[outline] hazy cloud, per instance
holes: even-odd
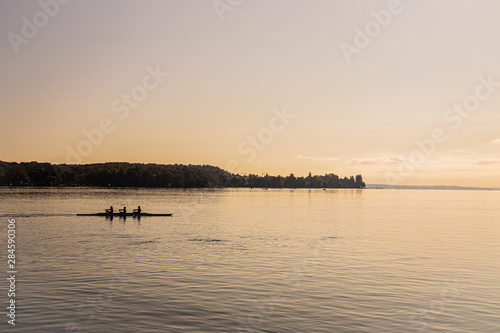
[[[337,161],[340,159],[333,157],[323,157],[311,156],[295,155],[295,158],[298,159],[308,160],[319,161]]]
[[[493,145],[497,145],[500,146],[500,138],[496,138],[498,139],[495,139],[489,142],[489,144]]]
[[[404,157],[400,155],[384,155],[382,156],[374,157],[370,157],[354,158],[347,161],[343,164],[350,165],[380,165],[395,164],[400,163],[405,161]]]
[[[482,157],[472,157],[464,156],[462,157],[445,157],[435,160],[429,161],[429,168],[437,170],[477,170],[479,167],[482,171],[485,168],[496,167],[496,165],[500,164],[500,158]]]

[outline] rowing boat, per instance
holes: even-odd
[[[148,216],[172,216],[172,214],[164,214],[144,213],[125,213],[127,214],[117,212],[112,214],[108,213],[103,213],[83,214],[75,214],[78,216],[109,216],[107,217],[114,216],[118,217],[129,216],[139,217]]]

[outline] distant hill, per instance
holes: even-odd
[[[207,165],[187,165],[175,164],[171,165],[116,162],[79,165],[56,164],[33,162],[25,162],[21,163],[0,161],[0,185],[25,186],[86,186],[109,187],[164,187],[187,188],[222,187],[251,187],[274,188],[364,188],[365,184],[361,175],[341,178],[333,173],[320,176],[310,174],[306,177],[296,177],[292,174],[286,177],[278,176],[239,175],[233,174],[218,167]]]
[[[471,187],[452,186],[446,185],[436,185],[434,186],[430,185],[426,186],[416,185],[400,185],[378,184],[369,184],[365,187],[368,189],[420,189],[427,190],[425,189],[440,190],[500,190],[500,188],[493,188]]]

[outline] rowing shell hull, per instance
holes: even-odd
[[[127,214],[119,213],[115,213],[111,214],[105,213],[96,213],[92,214],[77,214],[77,216],[114,216],[118,217],[129,216],[141,217],[146,216],[172,216],[172,214],[164,214],[144,213],[125,213]]]

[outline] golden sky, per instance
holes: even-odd
[[[43,161],[57,163],[88,163],[110,161],[197,164],[210,164],[241,173],[296,175],[335,173],[343,176],[361,173],[367,183],[432,184],[500,187],[500,46],[498,42],[500,2],[491,0],[293,1],[278,0],[152,1],[44,0],[0,3],[1,109],[0,161]]]

